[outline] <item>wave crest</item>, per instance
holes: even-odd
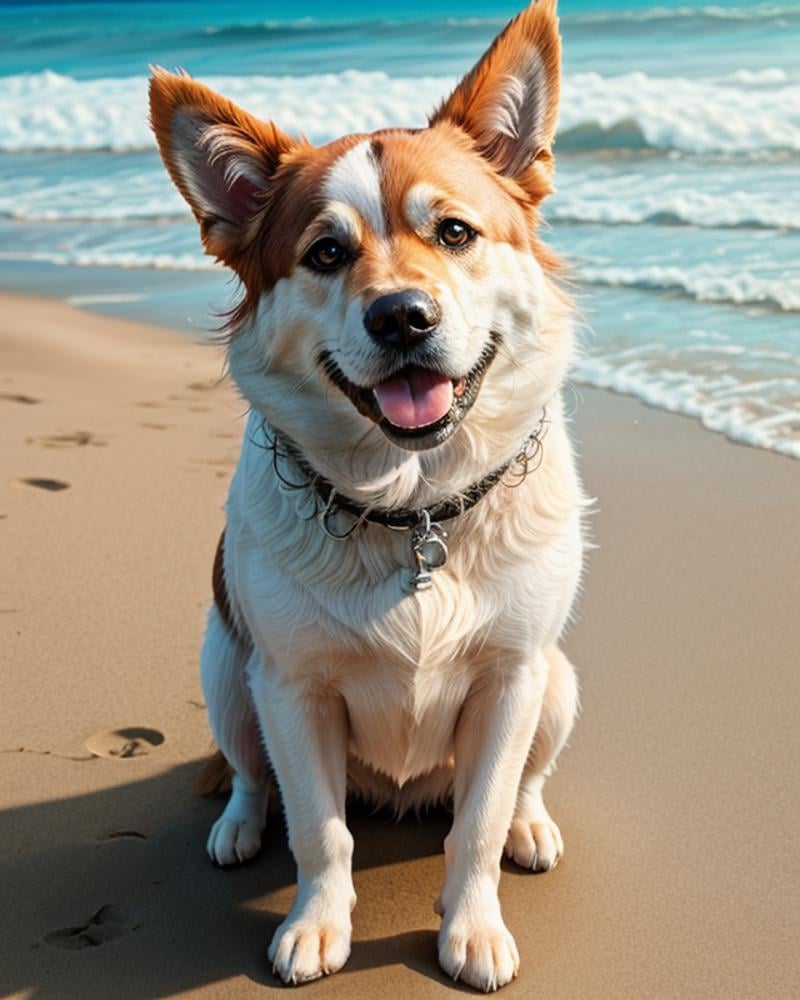
[[[783,312],[800,312],[800,277],[780,276],[776,277],[759,275],[748,272],[732,273],[728,270],[710,265],[701,265],[688,269],[677,266],[648,265],[640,267],[602,266],[586,265],[579,268],[580,277],[588,283],[610,287],[624,287],[677,292],[699,301],[739,305],[756,305]]]
[[[586,150],[625,148],[754,155],[784,151],[800,153],[800,85],[771,69],[753,79],[735,76],[711,80],[650,77],[640,72],[605,78],[593,72],[566,77],[558,142],[561,149]],[[452,77],[391,78],[384,73],[349,70],[341,73],[300,77],[218,77],[203,80],[262,118],[272,117],[288,132],[305,132],[313,142],[324,143],[344,133],[373,130],[391,125],[418,127],[425,124],[425,116],[455,84]],[[87,150],[127,151],[152,148],[153,141],[147,122],[145,77],[79,80],[48,71],[37,74],[23,74],[0,79],[0,151]]]

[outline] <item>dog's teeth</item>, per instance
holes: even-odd
[[[464,394],[466,387],[466,377],[463,377],[454,384],[453,393],[456,398],[460,397]]]

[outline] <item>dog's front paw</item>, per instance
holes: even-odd
[[[544,815],[533,821],[516,819],[511,823],[505,848],[506,856],[521,867],[538,872],[549,871],[556,867],[564,852],[564,843],[557,825],[544,810]]]
[[[266,803],[266,793],[261,791],[250,793],[235,789],[226,807],[219,819],[212,826],[207,843],[207,851],[212,861],[221,866],[226,866],[244,862],[257,854],[261,846],[261,835],[265,825]]]
[[[260,849],[262,829],[261,824],[250,821],[228,820],[223,816],[212,827],[207,844],[207,851],[212,861],[221,866],[228,866],[241,863],[256,855]]]
[[[439,935],[439,961],[442,969],[455,980],[461,981],[483,992],[492,992],[505,985],[516,977],[519,966],[519,955],[514,939],[499,917],[493,921],[457,917],[450,921],[446,918]]]
[[[340,926],[333,922],[324,922],[307,919],[292,919],[291,915],[278,927],[267,953],[273,965],[273,972],[286,984],[298,984],[314,980],[337,971],[345,964],[350,953],[351,930],[349,926]]]

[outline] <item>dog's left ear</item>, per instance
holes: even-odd
[[[501,174],[513,178],[525,186],[541,187],[541,179],[549,178],[553,164],[551,149],[557,125],[561,69],[561,49],[555,0],[537,0],[511,21],[482,58],[430,118],[431,127],[447,120],[457,125],[472,137],[478,149]]]

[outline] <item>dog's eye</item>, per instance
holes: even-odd
[[[476,232],[466,223],[457,219],[447,219],[440,223],[438,230],[438,239],[440,244],[448,248],[457,249],[463,248],[475,238]]]
[[[303,264],[313,270],[324,272],[332,271],[340,267],[347,262],[348,256],[344,247],[336,240],[330,237],[326,237],[315,242],[303,258]]]

